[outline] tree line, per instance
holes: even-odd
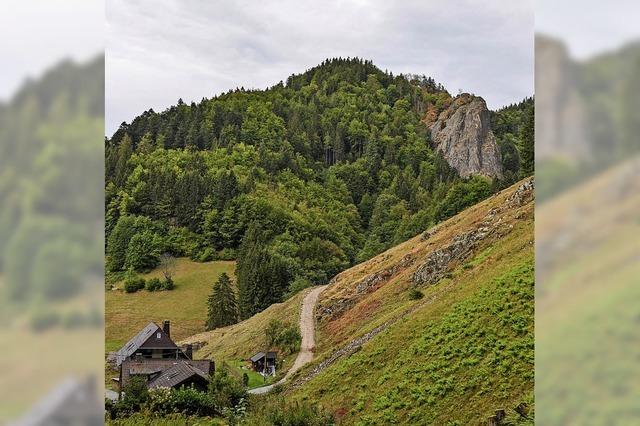
[[[237,259],[238,299],[239,318],[246,318],[305,287],[324,283],[347,267],[367,259],[457,213],[518,179],[523,172],[523,131],[526,103],[495,114],[495,121],[506,129],[497,135],[499,140],[508,140],[515,148],[506,159],[510,173],[502,182],[478,177],[463,180],[430,145],[428,132],[421,120],[429,104],[442,111],[453,99],[443,86],[426,76],[396,76],[358,58],[334,58],[263,91],[238,89],[188,105],[181,101],[162,112],[147,111],[106,139],[106,182],[105,197],[107,248],[107,268],[110,274],[126,270],[145,270],[157,266],[161,252],[198,260]]]

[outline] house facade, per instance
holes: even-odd
[[[275,375],[276,364],[276,360],[277,356],[276,352],[267,352],[266,354],[263,352],[259,352],[250,358],[252,369],[257,372],[264,373],[271,375]]]
[[[126,343],[115,355],[116,366],[120,366],[125,360],[142,359],[191,359],[190,355],[187,354],[174,343],[170,336],[170,321],[164,320],[162,328],[152,321],[135,336]]]
[[[144,379],[150,389],[162,387],[177,388],[184,386],[192,386],[201,390],[207,390],[209,378],[215,371],[215,363],[210,360],[192,360],[192,346],[188,345],[184,348],[179,347],[171,338],[170,321],[164,320],[162,328],[152,322],[145,327],[119,350],[115,354],[114,360],[119,369],[119,377],[113,379],[116,387],[120,393],[133,377],[140,377]]]

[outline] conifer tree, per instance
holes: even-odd
[[[117,157],[114,174],[115,174],[115,182],[117,186],[122,186],[126,180],[129,172],[128,165],[129,158],[131,157],[133,150],[133,145],[131,137],[127,134],[125,134],[118,148],[117,153]]]
[[[520,173],[521,177],[531,176],[534,172],[535,162],[534,154],[535,132],[535,115],[533,106],[529,106],[525,112],[525,118],[521,133],[521,168]]]
[[[212,293],[208,299],[208,311],[206,325],[206,329],[209,330],[237,323],[238,319],[238,306],[235,292],[231,285],[230,277],[224,272],[214,285]]]

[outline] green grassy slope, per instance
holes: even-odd
[[[518,188],[518,184],[446,222],[433,235],[426,238],[417,237],[341,275],[322,297],[318,325],[320,337],[315,363],[297,375],[298,379],[312,377],[309,381],[293,388],[288,394],[292,399],[315,401],[332,410],[344,424],[482,424],[497,409],[505,409],[513,421],[520,417],[512,410],[523,401],[533,410],[534,344],[533,327],[534,301],[533,200],[511,206],[508,201]],[[431,253],[444,247],[458,236],[482,226],[490,211],[502,207],[494,216],[495,232],[478,243],[469,256],[450,262],[448,272],[434,285],[422,285],[423,299],[412,301],[407,296],[414,272]],[[413,310],[366,343],[351,356],[343,356],[314,377],[311,371],[338,349],[376,327],[408,310]],[[364,296],[353,290],[367,277],[390,269],[395,265],[403,265]],[[323,319],[322,308],[338,306],[350,298],[353,305],[341,314]],[[409,256],[415,257],[414,263],[401,261]]]
[[[177,260],[175,279],[176,287],[173,291],[151,292],[143,290],[136,293],[128,294],[122,291],[107,291],[105,298],[105,329],[106,351],[112,351],[117,350],[149,322],[154,320],[159,324],[165,319],[171,320],[171,337],[176,341],[204,330],[204,324],[207,312],[206,301],[212,290],[212,286],[223,271],[233,278],[235,267],[235,262],[223,261],[200,263],[181,258]],[[147,279],[151,277],[160,277],[161,271],[155,270],[143,276]]]
[[[271,320],[278,320],[287,325],[299,324],[301,302],[309,290],[304,290],[284,302],[272,305],[268,308],[248,319],[236,324],[197,334],[184,339],[180,343],[191,343],[200,348],[195,352],[193,357],[211,359],[218,363],[224,362],[232,366],[239,366],[258,351],[264,351],[265,329]],[[279,356],[278,362],[282,363],[278,373],[280,375],[286,372],[297,356],[297,352],[283,356]]]

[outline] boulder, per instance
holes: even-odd
[[[490,118],[489,111],[483,99],[469,94],[462,94],[455,98],[449,107],[440,113],[439,118],[430,126],[431,138],[436,150],[442,153],[447,162],[463,177],[468,177],[472,175],[481,175],[493,178],[502,178],[502,161],[500,151],[493,133],[490,127]]]

